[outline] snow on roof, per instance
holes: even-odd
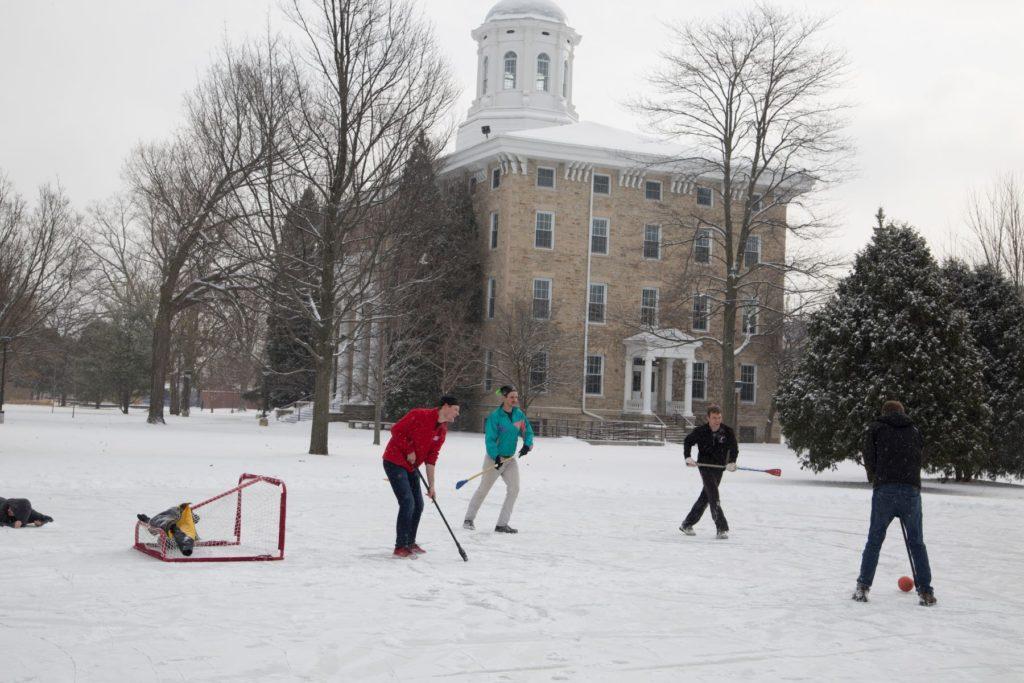
[[[495,19],[529,17],[536,17],[566,23],[567,17],[563,10],[550,0],[501,0],[488,12],[485,21]]]
[[[661,157],[678,157],[684,155],[685,149],[679,144],[652,136],[644,135],[592,122],[580,122],[578,123],[522,130],[502,134],[511,138],[603,149],[626,154]]]

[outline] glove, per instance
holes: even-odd
[[[519,456],[522,457],[529,453],[532,449],[532,447],[524,444],[521,448],[519,452]]]
[[[697,467],[697,464],[695,460],[691,457],[687,457],[685,460],[686,466],[691,467]]]
[[[734,462],[729,462],[726,466],[726,470],[730,472],[732,472],[736,471],[737,467],[736,463]]]
[[[500,470],[501,467],[503,463],[501,456],[497,456],[496,459],[495,470]]]

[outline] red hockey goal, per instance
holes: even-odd
[[[284,482],[274,478],[244,473],[234,488],[192,506],[196,521],[197,539],[191,556],[185,556],[165,532],[140,521],[135,524],[135,549],[166,562],[207,562],[284,560],[286,504],[287,491]]]

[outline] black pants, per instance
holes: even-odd
[[[399,505],[399,510],[396,523],[396,538],[395,547],[406,547],[415,543],[420,518],[424,507],[424,503],[418,474],[415,470],[411,472],[400,466],[385,460],[383,464],[391,486]]]
[[[728,524],[720,505],[720,498],[718,490],[724,471],[719,469],[699,467],[699,471],[703,482],[703,490],[682,524],[685,527],[692,527],[700,520],[706,508],[710,506],[711,514],[718,531],[728,531]]]

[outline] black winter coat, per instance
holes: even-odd
[[[684,440],[685,457],[690,458],[693,445],[697,445],[698,453],[697,463],[725,465],[729,462],[736,462],[738,455],[738,444],[733,430],[723,423],[716,432],[712,431],[709,425],[705,424],[694,429]]]
[[[16,521],[20,521],[24,526],[47,517],[34,511],[29,500],[16,498],[8,499],[0,498],[0,526],[13,526]]]
[[[923,437],[911,419],[905,415],[900,413],[878,417],[869,427],[865,439],[863,455],[868,478],[876,487],[885,484],[907,484],[920,488],[920,472],[922,464]]]

